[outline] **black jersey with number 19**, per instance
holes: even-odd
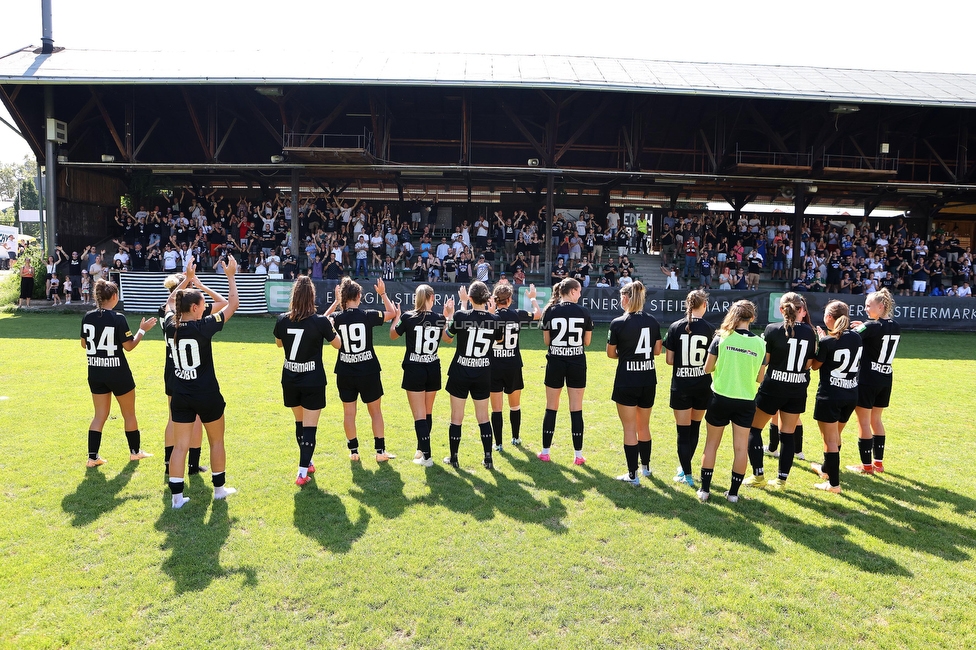
[[[110,383],[126,380],[131,381],[131,372],[127,362],[122,344],[134,338],[124,315],[108,309],[98,309],[87,312],[83,319],[79,336],[85,340],[89,380]]]
[[[584,341],[585,332],[593,330],[593,323],[589,312],[578,304],[571,302],[562,302],[546,307],[542,319],[542,329],[550,332],[550,341],[547,354],[547,360],[558,360],[568,364],[586,365],[586,359]]]
[[[282,369],[281,381],[295,386],[310,387],[326,386],[327,381],[322,358],[323,341],[331,343],[337,337],[331,322],[326,316],[314,315],[297,322],[291,320],[285,313],[278,318],[274,328],[274,337],[282,341],[285,358]]]
[[[439,342],[441,337],[443,316],[430,311],[410,311],[402,314],[395,327],[397,334],[405,337],[406,346],[401,367],[405,369],[415,366],[427,366],[440,363],[438,354]]]
[[[490,376],[492,360],[491,347],[495,341],[501,340],[505,330],[498,326],[498,320],[496,316],[486,311],[470,309],[456,311],[448,330],[449,335],[456,338],[456,350],[448,371],[448,377],[460,377],[472,379]]]
[[[711,376],[703,371],[707,357],[708,347],[715,335],[715,328],[703,319],[693,317],[690,321],[686,318],[675,322],[670,326],[663,344],[664,348],[673,352],[672,380],[671,387],[672,392],[695,392],[709,388],[711,384]]]
[[[376,310],[363,310],[356,308],[348,308],[334,315],[333,322],[341,341],[341,346],[334,369],[336,375],[353,376],[362,376],[380,373],[381,367],[373,347],[373,328],[384,323],[384,313]]]
[[[654,354],[656,345],[661,339],[659,322],[652,316],[644,312],[624,314],[611,322],[608,334],[608,345],[615,345],[618,357],[615,380],[615,386],[645,386],[656,385],[657,381]]]

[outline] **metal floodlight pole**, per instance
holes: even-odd
[[[48,254],[53,254],[56,248],[56,176],[57,172],[56,165],[55,142],[48,137],[45,141],[45,153],[46,183],[45,187],[46,207],[46,235],[42,238]],[[45,86],[44,91],[44,100],[45,118],[54,119],[53,87]]]
[[[291,236],[293,249],[292,252],[296,259],[300,260],[300,256],[301,244],[299,240],[300,233],[299,228],[299,202],[300,180],[300,170],[297,168],[293,168],[291,178]]]
[[[41,4],[42,14],[42,54],[48,55],[54,53],[53,26],[52,0],[42,0]]]

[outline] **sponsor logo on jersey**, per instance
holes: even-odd
[[[725,349],[730,351],[749,355],[750,356],[755,357],[759,356],[757,352],[750,350],[729,345]]]
[[[121,359],[118,357],[112,357],[104,358],[93,356],[89,356],[87,359],[89,368],[90,367],[112,368],[121,366]]]
[[[317,365],[315,360],[309,362],[303,363],[288,361],[284,361],[284,369],[296,373],[315,372]]]
[[[779,370],[773,370],[770,374],[770,379],[781,383],[798,384],[802,384],[807,383],[808,380],[805,373],[788,372]]]
[[[372,350],[368,350],[359,354],[341,353],[339,355],[339,360],[344,363],[352,364],[365,362],[373,360],[374,356]]]

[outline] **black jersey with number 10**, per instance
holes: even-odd
[[[456,311],[448,331],[449,336],[456,337],[456,350],[448,371],[449,376],[456,377],[477,378],[490,374],[492,361],[491,348],[494,342],[501,339],[505,331],[498,325],[496,316],[486,311],[470,309]]]
[[[847,402],[856,401],[858,397],[858,378],[862,355],[862,339],[856,332],[847,330],[838,339],[828,335],[820,340],[817,358],[822,364],[819,370],[819,383],[816,398]]]
[[[224,321],[222,312],[198,320],[182,321],[177,328],[174,314],[170,311],[164,321],[164,331],[167,342],[170,347],[174,366],[173,378],[171,389],[174,395],[198,396],[219,391],[219,386],[215,373],[212,350],[212,337],[222,329]]]
[[[362,376],[380,373],[381,367],[373,347],[373,328],[384,323],[384,312],[373,310],[363,310],[356,308],[348,308],[335,314],[332,321],[341,341],[341,346],[334,369],[336,375],[351,376]]]
[[[546,359],[558,359],[566,363],[572,363],[586,365],[585,348],[584,344],[585,332],[593,330],[593,323],[589,312],[578,304],[570,302],[560,302],[545,309],[542,319],[542,330],[550,332],[550,340]]]
[[[664,348],[673,353],[673,361],[671,390],[675,392],[692,392],[709,388],[711,384],[711,376],[703,371],[707,357],[708,347],[715,335],[715,328],[703,319],[693,317],[690,321],[686,318],[675,322],[670,326],[664,341]]]
[[[655,347],[661,339],[659,322],[652,316],[644,312],[624,314],[611,322],[608,334],[608,345],[615,345],[618,357],[615,379],[615,386],[645,386],[656,385],[657,381],[654,354]]]
[[[775,323],[767,326],[764,335],[769,362],[760,390],[786,397],[795,398],[805,396],[810,378],[807,362],[816,357],[818,339],[814,330],[807,323],[798,322],[788,329],[785,323]]]
[[[88,312],[83,318],[80,335],[85,341],[89,379],[109,383],[132,377],[127,362],[122,344],[134,338],[124,315],[108,309],[97,309]]]
[[[405,369],[411,366],[426,366],[430,364],[439,363],[438,349],[442,331],[443,316],[430,311],[410,311],[402,314],[395,327],[395,331],[406,339],[406,348],[401,366]]]
[[[331,343],[337,337],[331,322],[326,316],[314,315],[297,322],[293,321],[285,313],[278,318],[274,328],[274,337],[281,341],[285,357],[282,369],[281,381],[295,386],[315,387],[327,385],[327,381],[322,358],[323,341]]]

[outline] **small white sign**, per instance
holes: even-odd
[[[19,220],[22,222],[40,222],[40,210],[20,210],[19,215]]]

